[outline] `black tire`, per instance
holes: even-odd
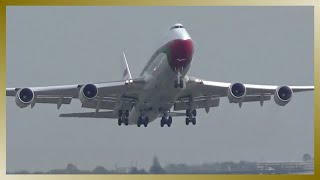
[[[129,117],[129,110],[126,110],[125,113],[126,117]]]
[[[192,118],[192,124],[195,125],[196,125],[196,118]]]
[[[192,114],[193,116],[197,116],[197,112],[196,109],[193,109]]]
[[[125,118],[124,122],[127,127],[129,123],[128,120],[129,122],[128,118]]]
[[[162,117],[160,123],[161,127],[163,127],[165,123],[165,117]]]
[[[123,113],[122,110],[119,110],[118,113],[119,117],[121,117]]]
[[[178,81],[176,79],[174,82],[174,87],[177,88],[178,88]]]
[[[186,116],[189,117],[190,115],[190,109],[187,109],[186,112]]]
[[[121,126],[122,122],[121,118],[118,118],[118,125]]]
[[[180,80],[179,85],[180,88],[183,88],[183,80]]]
[[[171,125],[172,123],[172,116],[169,116],[168,121],[167,123]]]
[[[186,125],[189,125],[190,119],[188,118],[187,117],[185,123],[186,121]]]
[[[141,116],[138,118],[137,125],[139,127],[140,127],[142,123],[142,119],[143,120]]]
[[[147,116],[145,119],[144,125],[146,128],[149,122],[149,118]]]

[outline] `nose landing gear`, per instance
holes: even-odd
[[[179,88],[177,87],[182,88],[183,88],[183,80],[178,80],[180,81],[176,80],[175,79],[174,86],[175,88]]]
[[[174,87],[176,88],[180,87],[178,88],[183,88],[184,87],[184,83],[182,79],[181,80],[181,75],[180,71],[177,71],[177,77],[175,81],[174,82]]]

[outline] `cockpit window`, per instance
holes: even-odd
[[[171,26],[170,30],[173,29],[179,28],[183,28],[183,26],[181,25],[176,25],[172,27]]]

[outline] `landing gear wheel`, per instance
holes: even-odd
[[[174,82],[174,87],[177,88],[178,88],[178,81],[176,79]]]
[[[161,121],[160,122],[161,127],[163,127],[165,123],[165,117],[162,117]]]
[[[192,121],[193,125],[196,125],[196,118],[194,118],[196,117],[192,118]]]
[[[129,122],[128,118],[126,118],[124,119],[124,123],[127,127],[129,123]]]
[[[183,88],[183,80],[180,80],[179,83],[179,87],[182,88]]]
[[[170,127],[172,123],[172,117],[170,115],[167,122],[168,127]]]
[[[185,123],[186,121],[186,125],[189,125],[190,120],[187,116]]]
[[[144,125],[146,128],[149,122],[149,118],[147,116],[145,119]]]
[[[197,116],[197,112],[195,108],[192,112],[193,117],[194,116]]]
[[[142,123],[142,119],[143,120],[141,116],[138,118],[137,125],[139,127],[140,127]]]
[[[186,116],[189,117],[190,115],[190,109],[187,109],[186,112]]]
[[[122,122],[121,118],[118,118],[118,125],[121,126]]]
[[[123,113],[122,110],[119,110],[118,113],[119,117],[121,117]]]

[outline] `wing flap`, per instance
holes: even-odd
[[[69,117],[73,118],[71,117],[80,118],[104,118],[115,119],[117,118],[117,114],[112,111],[106,111],[104,112],[92,112],[76,113],[70,113],[60,114],[59,117]]]
[[[247,97],[246,95],[242,101],[243,102],[247,102],[262,101],[267,101],[271,99],[271,96],[270,95],[266,96],[254,95],[248,95]]]
[[[103,109],[114,110],[115,106],[117,105],[118,99],[119,98],[111,97],[104,97],[102,101],[101,101],[99,105],[99,109]],[[134,99],[132,98],[129,99],[129,98],[122,97],[121,100],[121,106],[120,104],[121,109],[131,109],[134,103]],[[94,99],[96,100],[89,101],[85,103],[82,104],[83,109],[84,108],[87,108],[96,109],[98,105],[98,99]]]
[[[101,100],[100,108],[98,109],[104,109],[113,110],[116,103],[111,101],[107,101],[103,100],[102,102]],[[87,103],[83,103],[82,106],[84,108],[88,108],[95,109],[97,107],[98,103],[98,101],[96,100],[88,102]]]
[[[218,107],[220,102],[220,99],[218,98],[214,98],[212,99],[205,99],[195,100],[192,102],[186,101],[188,102],[182,101],[178,102],[174,104],[174,110],[176,111],[189,109],[190,107],[191,102],[192,104],[192,106],[197,109],[206,108],[214,107]]]
[[[47,97],[37,96],[35,99],[35,103],[53,104],[70,104],[72,100],[72,97]]]

